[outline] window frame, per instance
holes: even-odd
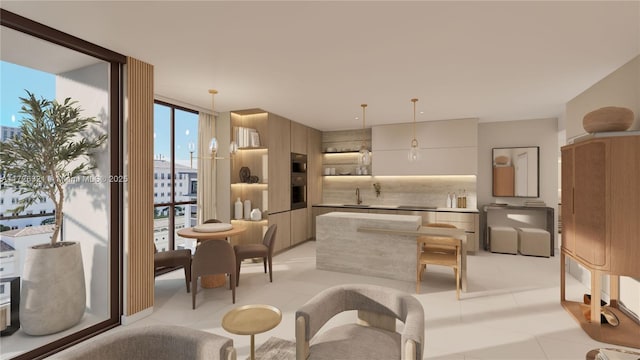
[[[175,234],[176,230],[175,225],[175,207],[182,205],[197,205],[197,200],[185,201],[176,201],[175,198],[176,192],[175,192],[177,176],[176,177],[175,162],[175,135],[176,127],[175,114],[176,110],[187,112],[197,115],[199,115],[198,111],[157,99],[153,101],[155,105],[167,106],[170,110],[170,125],[171,129],[170,138],[171,145],[170,168],[170,172],[167,174],[169,179],[169,192],[170,198],[169,202],[158,203],[154,203],[154,214],[157,207],[168,207],[168,247],[170,249],[175,249]],[[160,179],[156,179],[154,175],[154,180],[168,181],[164,172],[161,172]],[[159,187],[164,187],[164,183],[163,181]],[[174,173],[174,177],[170,175]],[[182,177],[181,173],[178,177]],[[155,114],[154,116],[154,123],[155,121]]]

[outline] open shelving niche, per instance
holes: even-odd
[[[253,111],[231,112],[231,139],[236,141],[234,128],[239,126],[256,130],[260,138],[260,147],[240,147],[231,160],[231,169],[230,173],[231,179],[231,213],[231,222],[247,227],[247,231],[231,239],[233,245],[253,243],[261,239],[268,226],[268,202],[269,192],[268,169],[268,146],[268,129],[267,125],[268,113],[257,109]],[[259,208],[262,213],[262,219],[258,221],[244,219],[244,203],[247,199],[251,201],[251,209]],[[241,182],[239,173],[242,167],[249,167],[250,175],[259,177],[257,183]],[[243,219],[235,220],[235,202],[239,198],[243,205]]]
[[[371,129],[367,129],[347,130],[322,132],[323,170],[323,176],[327,177],[350,176],[371,176],[372,165],[365,166],[367,170],[367,174],[356,174],[356,167],[364,167],[358,163],[359,151],[363,142],[369,151],[371,151],[372,140]],[[325,171],[326,168],[336,168],[335,175],[328,175]]]

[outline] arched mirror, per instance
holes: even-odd
[[[539,146],[533,146],[531,147],[516,147],[492,148],[493,186],[493,197],[539,197]]]

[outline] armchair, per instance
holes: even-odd
[[[424,310],[419,301],[410,294],[384,287],[369,285],[350,284],[336,286],[325,290],[312,298],[296,312],[296,360],[371,359],[395,359],[410,360],[422,359],[424,344]],[[358,310],[358,323],[339,326],[318,334],[321,327],[335,315],[348,310]],[[395,332],[396,319],[405,323],[401,333]],[[313,345],[309,344],[313,338]]]

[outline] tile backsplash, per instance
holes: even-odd
[[[356,204],[356,188],[360,188],[360,196],[364,204],[371,205],[409,205],[424,206],[447,207],[447,197],[449,193],[459,194],[464,190],[467,195],[467,208],[477,208],[476,176],[470,175],[463,176],[330,176],[323,177],[323,204]],[[376,197],[374,183],[380,183],[380,196]]]

